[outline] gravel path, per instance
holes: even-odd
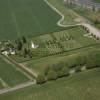
[[[2,94],[15,91],[23,88],[31,86],[37,83],[36,82],[35,80],[33,81],[28,82],[15,86],[16,87],[2,89],[0,90],[0,94]]]

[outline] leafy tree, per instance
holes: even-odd
[[[23,46],[21,41],[17,41],[17,48],[18,50],[22,50],[22,48]]]
[[[25,37],[23,35],[22,39],[23,43],[26,43],[27,41]]]
[[[36,80],[37,84],[42,84],[46,82],[45,77],[44,75],[38,75],[37,79]]]
[[[57,74],[54,70],[50,70],[47,75],[47,80],[56,80],[57,78]]]

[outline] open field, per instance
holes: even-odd
[[[91,0],[98,3],[100,3],[100,0]]]
[[[87,48],[82,47],[84,48],[74,50],[67,52],[61,54],[55,55],[50,56],[38,59],[29,61],[27,62],[22,63],[26,65],[24,66],[26,66],[37,73],[38,74],[39,74],[43,73],[43,75],[46,68],[46,67],[50,66],[48,67],[51,67],[57,64],[61,64],[59,62],[67,63],[66,65],[67,68],[67,64],[69,65],[74,63],[75,62],[79,60],[75,60],[78,58],[76,57],[83,56],[87,56],[88,58],[88,56],[92,57],[92,53],[95,52],[99,52],[100,50],[99,51],[100,45],[94,45],[96,46],[85,47]],[[98,58],[95,59],[99,59],[100,56],[100,54]],[[98,60],[97,61],[98,63]]]
[[[29,80],[28,77],[23,74],[23,71],[22,73],[20,69],[19,69],[14,65],[13,65],[8,61],[3,61],[5,60],[1,58],[1,54],[0,56],[0,80],[1,78],[3,82],[7,87],[12,86],[14,86],[27,81]]]
[[[100,29],[100,13],[98,12],[92,11],[92,10],[81,7],[73,5],[71,6],[70,4],[69,8],[73,10],[80,15],[92,22],[92,24],[93,24],[98,28]],[[96,22],[97,21],[99,22]]]
[[[64,20],[62,20],[61,24],[68,26],[66,25],[72,25],[80,22],[79,18],[80,19],[81,18],[70,9],[66,9],[66,6],[65,8],[63,0],[47,0],[50,4],[54,6],[57,10],[59,10],[64,17]]]
[[[4,88],[4,87],[1,81],[0,82],[0,89]]]
[[[69,28],[65,30],[61,31],[48,34],[38,36],[31,38],[31,39],[28,44],[30,44],[30,48],[31,48],[31,44],[32,40],[36,45],[40,46],[39,47],[35,49],[31,49],[33,57],[34,58],[31,58],[32,59],[35,59],[43,57],[57,54],[69,51],[75,49],[91,45],[98,43],[100,43],[100,41],[95,39],[95,38],[87,36],[85,36],[89,34],[79,26],[77,26],[75,27]],[[14,59],[18,62],[22,62],[25,61],[30,60],[29,56],[28,58],[27,56],[26,58],[22,56],[16,55],[10,57]],[[78,39],[77,37],[78,35]]]
[[[63,78],[55,81],[46,83],[46,84],[38,86],[40,85],[35,85],[31,87],[26,88],[15,92],[11,93],[4,94],[0,96],[0,100],[34,100],[32,99],[37,100],[67,100],[65,99],[72,100],[91,100],[89,99],[94,100],[99,100],[100,96],[99,94],[100,92],[100,76],[99,78],[100,74],[100,69],[93,69],[95,70],[91,70],[76,74],[73,75],[67,78]]]
[[[54,11],[42,0],[6,0],[8,1],[4,0],[0,0],[0,39],[14,39],[16,38],[24,35],[25,36],[29,36],[29,37],[43,33],[51,32],[56,31],[61,29],[58,25],[57,27],[57,22],[60,20],[61,16]]]

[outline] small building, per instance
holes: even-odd
[[[31,48],[35,49],[38,48],[38,45],[36,45],[32,42],[34,41],[31,41]]]

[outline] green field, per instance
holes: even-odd
[[[69,51],[75,49],[91,45],[98,43],[100,43],[100,41],[95,39],[96,38],[91,37],[93,38],[87,36],[85,36],[89,34],[80,27],[81,26],[77,26],[75,27],[69,28],[65,30],[57,32],[47,34],[38,36],[31,38],[29,42],[27,43],[30,44],[30,46],[32,53],[32,57],[33,55],[32,59],[35,59],[43,57],[57,54]],[[26,58],[22,56],[18,55],[16,55],[12,56],[14,55],[10,56],[18,62],[23,62],[24,60],[24,62],[31,59],[28,58],[30,57],[26,57]],[[31,42],[32,40],[36,45],[40,46],[38,48],[34,49],[31,48]],[[78,35],[78,39],[77,37]]]
[[[4,88],[4,87],[1,81],[0,82],[0,89]]]
[[[20,72],[22,71],[15,66],[16,65],[10,65],[12,64],[8,61],[2,59],[0,54],[0,79],[2,79],[7,86],[14,86],[27,81],[29,80],[27,76],[22,73],[24,72]]]
[[[95,24],[93,25],[100,29],[100,13],[95,11],[92,11],[92,10],[81,7],[73,5],[71,5],[68,7],[80,15],[87,19],[91,22],[93,23],[91,24]],[[98,21],[98,23],[95,22]]]
[[[71,100],[99,100],[100,98],[100,76],[99,78],[100,74],[100,69],[93,69],[95,70],[91,70],[76,74],[73,75],[67,78],[60,79],[53,82],[49,82],[43,85],[38,86],[36,85],[21,90],[11,93],[4,94],[0,96],[0,100],[68,100],[66,99]]]
[[[83,48],[70,51],[60,54],[56,55],[53,55],[51,56],[38,59],[29,61],[22,63],[29,67],[34,73],[34,71],[38,74],[39,74],[43,73],[43,75],[46,68],[46,67],[50,66],[49,67],[55,66],[53,65],[59,64],[59,62],[67,63],[66,64],[66,68],[68,63],[68,65],[75,63],[77,61],[78,63],[77,57],[82,56],[87,56],[88,58],[88,56],[92,57],[92,54],[96,54],[92,52],[99,52],[100,45],[95,45],[93,46],[87,47],[83,47]],[[99,59],[100,55],[98,58],[95,59]]]
[[[4,0],[0,0],[0,39],[14,39],[16,38],[24,35],[25,36],[30,36],[28,37],[36,35],[43,33],[56,31],[61,29],[61,28],[57,26],[58,19],[59,21],[61,17],[60,15],[59,15],[54,11],[42,0],[6,0],[8,1]]]
[[[79,16],[70,9],[66,9],[66,6],[65,8],[63,0],[47,0],[48,2],[56,8],[64,15],[64,19],[61,23],[61,24],[66,25],[71,25],[81,22],[76,19],[79,19]]]
[[[100,3],[100,0],[91,0],[98,3]]]

